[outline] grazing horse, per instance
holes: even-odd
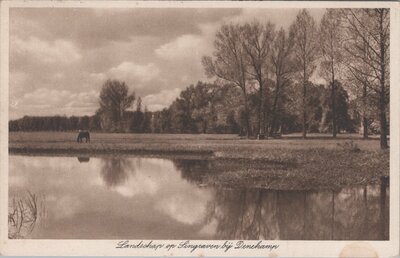
[[[89,131],[81,131],[80,129],[77,139],[78,144],[79,142],[83,142],[83,140],[81,139],[85,138],[86,142],[90,142],[90,135]]]

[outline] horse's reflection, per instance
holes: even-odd
[[[81,163],[89,162],[90,161],[90,157],[77,157],[78,161]]]

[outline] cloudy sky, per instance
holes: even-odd
[[[102,85],[107,78],[122,80],[127,83],[131,91],[135,91],[136,96],[141,96],[145,105],[152,111],[167,107],[179,94],[182,89],[201,80],[207,80],[200,61],[202,56],[212,54],[215,31],[224,23],[251,21],[255,19],[262,21],[270,20],[278,27],[288,28],[295,19],[298,9],[177,9],[146,9],[44,8],[11,8],[10,13],[10,119],[20,118],[25,115],[92,115],[98,107],[98,96]],[[324,9],[310,9],[311,14],[318,22],[324,13]]]

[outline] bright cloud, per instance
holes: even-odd
[[[285,29],[289,29],[290,25],[294,22],[298,13],[300,9],[294,8],[288,8],[284,10],[280,9],[266,8],[244,8],[240,14],[233,16],[229,16],[224,19],[224,22],[227,23],[231,22],[234,23],[239,23],[252,22],[256,20],[263,23],[271,22],[271,23],[275,24],[277,29],[281,27]],[[310,8],[308,11],[318,23],[326,9],[320,8]],[[285,19],[282,18],[282,13],[284,13]]]
[[[27,93],[23,96],[21,104],[38,105],[60,106],[71,107],[75,107],[86,106],[97,103],[98,98],[98,93],[95,91],[83,92],[75,93],[65,90],[53,90],[45,88],[39,88],[33,92]]]
[[[136,64],[132,62],[125,61],[116,67],[114,67],[109,70],[109,74],[117,78],[129,80],[138,80],[142,82],[147,82],[155,78],[159,75],[160,71],[160,70],[155,64],[151,63],[144,65]]]
[[[199,23],[197,26],[200,31],[200,34],[184,34],[165,44],[156,49],[155,50],[155,54],[159,57],[166,60],[173,61],[182,61],[191,62],[191,65],[196,65],[200,64],[201,57],[204,55],[208,55],[212,52],[213,46],[214,37],[216,32],[220,25],[219,23]]]
[[[172,41],[166,44],[155,50],[156,55],[163,59],[170,60],[191,60],[194,56],[198,57],[202,55],[204,50],[208,44],[204,41],[203,37],[195,35],[187,34],[189,35],[183,35]]]
[[[52,42],[46,41],[35,37],[31,37],[26,40],[22,40],[18,38],[14,37],[12,41],[12,48],[14,48],[17,53],[35,57],[36,60],[46,63],[51,64],[57,63],[68,64],[81,60],[81,55],[78,48],[70,41],[58,39]]]
[[[27,90],[25,86],[29,81],[29,77],[28,73],[23,72],[19,71],[13,71],[15,72],[10,73],[9,80],[10,90],[9,88],[10,94],[10,106],[15,106],[18,100],[18,96],[19,98],[23,92]]]
[[[199,33],[193,34],[193,33],[181,35],[160,46],[154,50],[154,55],[168,65],[166,68],[166,77],[168,81],[167,85],[171,82],[175,83],[174,87],[178,87],[182,89],[186,88],[190,84],[200,80],[207,80],[201,60],[204,55],[210,55],[213,50],[213,44],[215,33],[219,25],[216,23],[201,23],[197,25]],[[163,106],[158,103],[159,108]]]
[[[134,90],[139,89],[144,87],[148,84],[155,80],[159,77],[161,71],[158,66],[153,63],[141,64],[137,64],[130,61],[124,61],[118,65],[113,67],[102,73],[93,73],[89,74],[89,79],[98,84],[102,84],[107,79],[114,79],[126,82],[128,86],[133,88]]]
[[[43,88],[39,88],[32,92],[24,94],[21,98],[15,99],[14,103],[10,107],[13,112],[18,115],[20,111],[23,115],[77,115],[75,114],[84,115],[91,115],[98,107],[98,99],[99,93],[95,90],[84,92],[73,92],[66,90],[59,90]]]
[[[158,93],[156,94],[152,94],[148,95],[143,98],[143,104],[147,106],[150,111],[159,110],[168,107],[179,95],[181,91],[181,89],[177,88],[175,88],[171,90],[162,90]]]

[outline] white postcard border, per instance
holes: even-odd
[[[261,2],[237,2],[199,1],[185,2],[155,1],[141,2],[119,1],[2,1],[1,6],[1,74],[0,149],[0,212],[1,216],[0,231],[0,255],[61,255],[65,256],[74,255],[88,255],[125,256],[129,255],[144,256],[245,256],[325,257],[337,257],[346,248],[357,250],[368,250],[380,257],[399,255],[399,204],[400,140],[399,136],[400,120],[400,22],[400,3],[396,2]],[[119,240],[9,240],[7,233],[8,186],[8,81],[9,71],[8,66],[9,40],[8,30],[9,10],[13,7],[50,7],[63,8],[76,7],[87,8],[91,7],[112,8],[153,8],[157,7],[168,8],[245,8],[331,8],[335,7],[348,8],[363,8],[384,7],[391,8],[391,72],[390,135],[390,241],[264,241],[264,244],[276,244],[280,247],[271,253],[264,250],[232,250],[228,252],[205,249],[198,249],[192,253],[188,250],[176,249],[169,251],[162,249],[155,251],[148,249],[116,249],[115,247]],[[180,244],[181,240],[152,240],[155,242]],[[224,243],[224,241],[193,241],[191,243]],[[246,241],[246,243],[256,243],[259,241]],[[132,243],[139,242],[132,239]]]

